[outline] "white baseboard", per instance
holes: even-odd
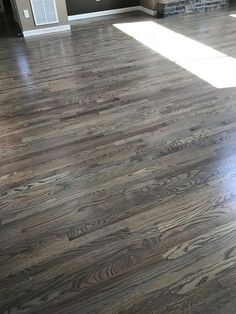
[[[56,26],[44,28],[42,28],[26,31],[23,32],[24,37],[27,37],[32,36],[45,34],[58,32],[63,31],[68,31],[72,28],[71,27],[70,25],[59,25],[61,26]]]
[[[91,18],[104,16],[123,13],[134,11],[138,11],[140,10],[140,6],[132,6],[134,7],[129,7],[118,9],[108,10],[95,12],[82,14],[72,15],[68,17],[69,21],[73,21],[82,19],[86,19]]]
[[[109,10],[102,11],[89,13],[74,15],[72,15],[68,17],[69,21],[73,21],[83,19],[105,16],[110,15],[124,13],[134,11],[141,11],[152,16],[155,16],[157,12],[146,8],[142,6],[135,6],[131,7],[128,7],[119,9]],[[63,31],[67,31],[70,30],[70,25],[62,25],[60,26],[56,26],[44,28],[42,28],[26,31],[23,32],[24,37],[27,37],[52,33]]]
[[[139,6],[139,10],[149,15],[154,16],[157,14],[157,11],[154,11],[149,9],[142,6]]]

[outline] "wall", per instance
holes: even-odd
[[[33,17],[33,15],[31,7],[30,0],[14,0],[16,4],[19,16],[22,31],[26,31],[40,29],[45,28],[62,25],[67,25],[68,23],[68,18],[65,0],[56,0],[56,4],[57,8],[59,23],[47,25],[40,26],[36,26]],[[30,18],[25,18],[24,15],[23,10],[28,10],[29,12]]]
[[[21,22],[19,16],[19,15],[16,4],[16,0],[10,0],[13,14],[14,19],[16,23],[18,23],[19,26],[22,30]]]
[[[157,0],[140,0],[140,5],[144,7],[154,11],[156,10],[156,6]]]
[[[4,12],[3,0],[0,0],[0,12]]]
[[[68,15],[75,15],[79,14],[86,13],[101,11],[115,9],[134,6],[138,6],[139,4],[139,0],[103,0],[99,1],[93,0],[66,0]]]

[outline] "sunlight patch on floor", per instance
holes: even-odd
[[[124,23],[118,24],[114,24],[115,27],[166,58],[173,62],[217,88],[223,88],[236,87],[236,59],[233,58],[219,51],[192,39],[175,32],[163,26],[157,24],[151,21],[144,22]]]

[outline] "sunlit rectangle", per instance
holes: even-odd
[[[236,59],[230,57],[225,54],[218,51],[199,42],[168,29],[151,21],[146,22],[140,22],[116,24],[114,26],[128,35],[131,36],[146,46],[152,49],[163,56],[212,85],[217,88],[221,88],[236,87]]]

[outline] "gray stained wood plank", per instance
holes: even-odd
[[[72,32],[28,39],[18,38],[0,38],[0,261],[0,313],[41,314],[133,313],[138,314],[220,313],[229,314],[236,312],[236,108],[236,88],[217,89],[115,28],[114,23],[153,21],[216,49],[232,57],[236,57],[235,19],[229,16],[235,9],[230,8],[217,12],[159,20],[137,12],[80,22],[72,25]]]

